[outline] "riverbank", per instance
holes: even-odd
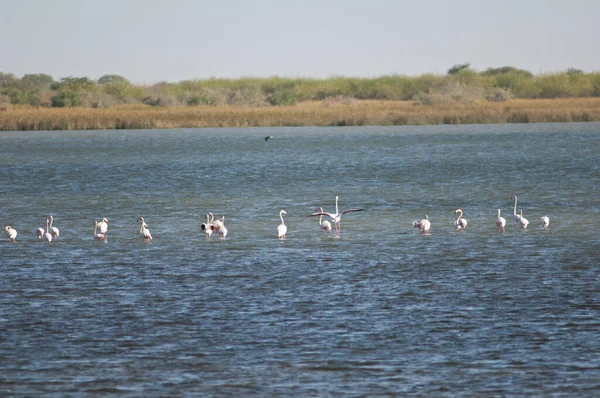
[[[52,130],[131,129],[222,127],[316,126],[404,125],[455,124],[490,124],[600,121],[600,98],[569,98],[565,99],[522,99],[499,102],[481,102],[470,104],[423,105],[408,101],[380,101],[372,100],[356,101],[320,101],[302,102],[292,106],[247,107],[229,106],[157,107],[136,105],[105,108],[41,108],[15,106],[8,110],[0,111],[0,131]]]

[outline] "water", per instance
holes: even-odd
[[[485,126],[228,129],[141,131],[11,132],[0,133],[0,226],[10,225],[19,231],[18,242],[10,245],[3,230],[0,245],[0,396],[91,396],[96,395],[149,396],[186,395],[249,396],[409,395],[432,396],[596,396],[600,387],[600,238],[598,226],[600,207],[600,123]],[[343,215],[340,240],[320,233],[317,218],[305,217],[320,206],[333,213],[337,194],[341,209],[358,206],[368,211]],[[207,211],[224,218],[230,234],[225,240],[204,238],[199,228]],[[34,235],[51,213],[62,234],[58,242],[49,246]],[[528,232],[517,232],[513,226],[511,196],[516,194],[530,224]],[[108,242],[93,241],[93,219],[109,218]],[[428,214],[432,224],[432,235],[422,237],[410,224]],[[469,223],[465,233],[454,232],[455,208],[461,207]],[[155,240],[146,245],[139,234],[138,216],[144,216]],[[280,208],[286,210],[287,240],[276,239]],[[507,219],[506,233],[498,233],[494,224],[498,207]],[[542,215],[551,216],[549,231],[539,229]]]

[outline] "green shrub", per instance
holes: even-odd
[[[293,91],[286,89],[281,89],[274,92],[265,99],[272,105],[277,106],[285,106],[283,105],[290,106],[296,104],[296,97]]]
[[[79,94],[75,92],[71,91],[61,91],[60,93],[52,97],[51,100],[52,107],[76,107],[82,105],[82,100]]]
[[[565,73],[553,73],[544,75],[536,79],[536,82],[539,88],[540,96],[542,98],[561,98],[569,96],[569,76]]]

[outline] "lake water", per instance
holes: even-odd
[[[1,132],[0,142],[0,226],[12,225],[20,233],[12,245],[2,229],[0,240],[0,396],[79,396],[102,395],[143,396],[364,396],[387,395],[456,396],[597,396],[600,392],[600,123],[577,124],[239,129],[194,129],[147,131]],[[306,217],[320,207],[334,213],[337,195],[341,210],[355,206],[367,211],[343,215],[340,239],[321,233],[317,217]],[[228,238],[206,240],[199,228],[207,211],[225,217]],[[62,235],[50,246],[35,235],[50,214]],[[530,223],[528,231],[515,230],[512,215],[514,194]],[[93,241],[93,220],[109,219],[108,241]],[[410,224],[428,214],[432,225],[431,236],[423,236]],[[144,216],[154,239],[150,244],[142,242],[137,217]],[[469,224],[464,232],[454,231],[455,209],[461,207]],[[286,210],[287,240],[276,239],[280,208]],[[495,224],[498,207],[507,219],[506,233],[498,233]],[[540,230],[540,216],[550,216],[550,229]]]

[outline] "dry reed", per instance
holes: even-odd
[[[43,130],[135,129],[219,127],[296,126],[337,126],[392,125],[460,124],[524,123],[600,121],[600,98],[569,98],[565,99],[519,99],[502,102],[478,102],[470,104],[454,104],[422,105],[409,101],[388,101],[366,100],[343,103],[326,103],[321,101],[301,102],[294,106],[265,107],[203,106],[167,108],[135,105],[106,108],[39,108],[16,106],[0,112],[0,130],[6,131]]]

